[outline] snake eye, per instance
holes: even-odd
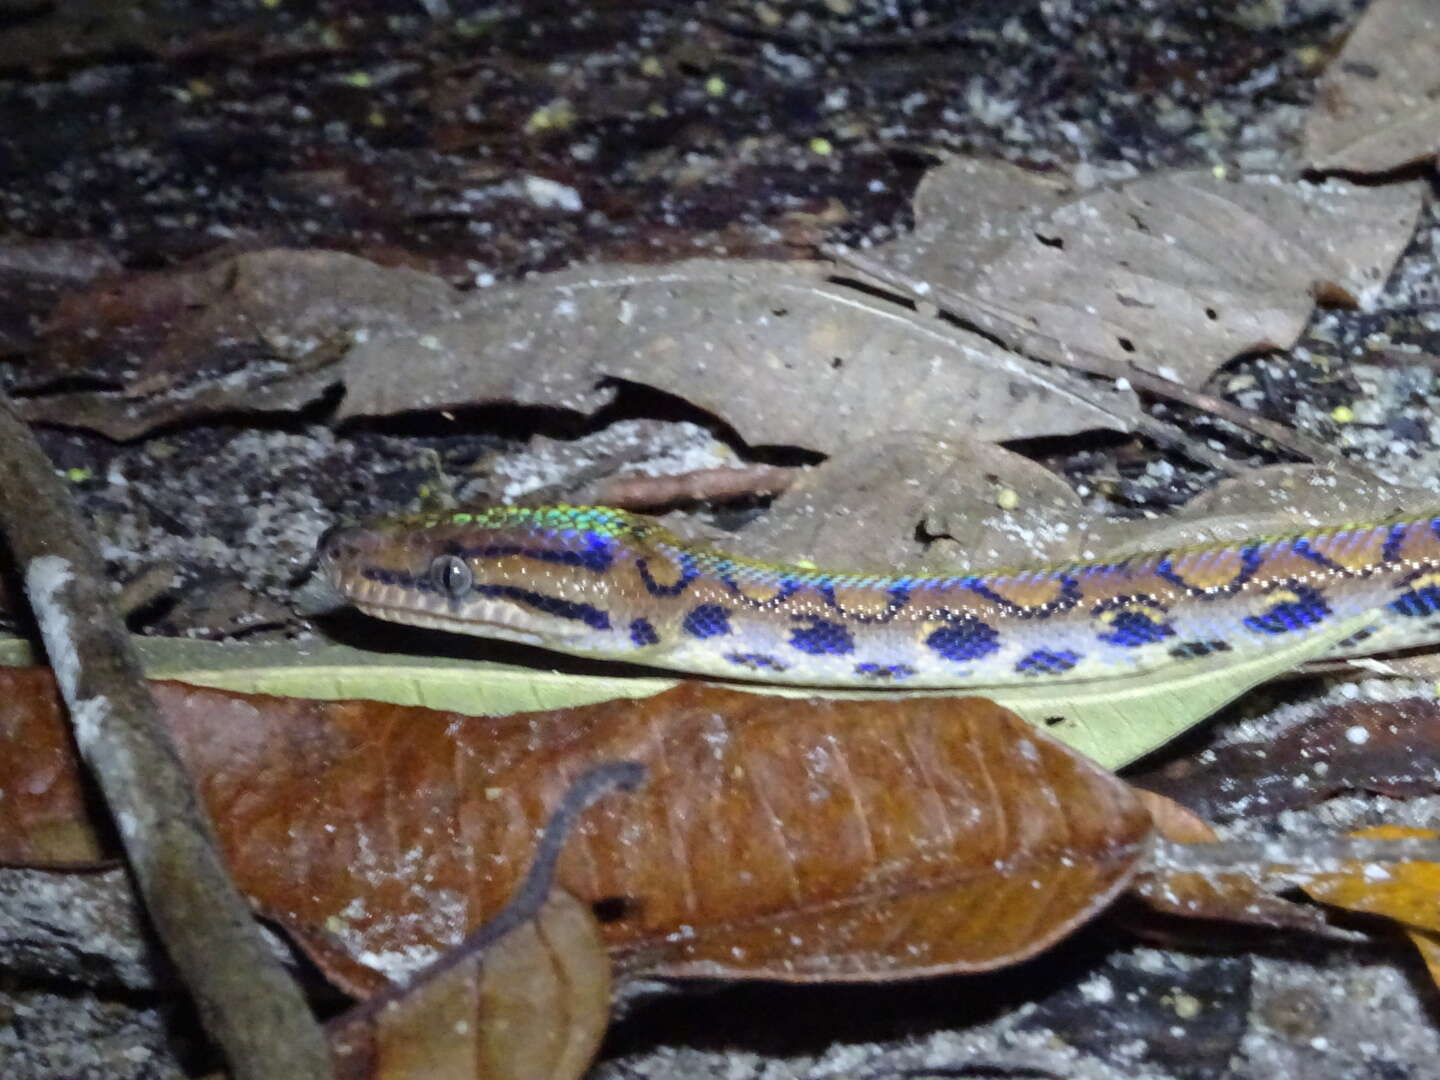
[[[473,584],[473,573],[464,560],[454,555],[443,555],[435,558],[430,565],[430,579],[438,591],[451,597],[458,599],[469,593]]]

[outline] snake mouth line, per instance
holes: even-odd
[[[474,636],[496,637],[525,644],[562,649],[570,647],[563,634],[559,633],[540,616],[533,616],[511,604],[493,600],[476,600],[467,604],[463,614],[380,598],[362,596],[349,592],[350,602],[362,613],[379,619]],[[526,626],[527,620],[546,624],[542,626]]]

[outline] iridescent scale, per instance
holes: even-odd
[[[333,583],[360,608],[389,619],[535,643],[566,652],[624,660],[724,677],[808,685],[958,687],[1115,677],[1223,653],[1254,654],[1346,618],[1373,612],[1373,623],[1329,655],[1367,653],[1440,640],[1440,518],[1429,516],[1385,523],[1325,527],[1295,535],[1140,554],[1118,560],[925,576],[828,571],[763,563],[687,545],[650,518],[599,507],[504,508],[397,519],[335,533],[325,541],[321,564]]]

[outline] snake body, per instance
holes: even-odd
[[[765,563],[689,545],[650,518],[609,508],[557,506],[418,515],[332,531],[321,543],[320,569],[332,586],[363,611],[389,620],[535,644],[570,653],[741,679],[815,686],[962,687],[1108,678],[1176,665],[1219,653],[1252,655],[1347,618],[1373,612],[1373,621],[1328,655],[1358,655],[1440,640],[1440,517],[1326,526],[1291,535],[1142,553],[1116,559],[927,576],[832,571]]]

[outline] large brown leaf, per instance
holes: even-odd
[[[643,791],[590,809],[560,861],[559,884],[616,916],[605,928],[606,941],[631,970],[805,980],[889,978],[996,967],[1032,955],[1085,920],[1128,884],[1150,831],[1149,816],[1125,784],[983,698],[796,702],[689,684],[654,698],[490,719],[357,701],[329,703],[243,695],[157,682],[158,697],[216,823],[237,879],[259,908],[295,931],[342,981],[358,991],[417,969],[503,906],[531,859],[538,829],[579,772],[597,763],[629,759],[649,768]],[[0,668],[1,785],[33,793],[20,825],[65,817],[44,807],[49,790],[72,781],[54,758],[67,736],[36,673]],[[27,853],[23,836],[0,838],[2,858]]]
[[[694,261],[659,267],[612,266],[565,271],[474,294],[444,317],[396,327],[356,345],[344,362],[345,397],[338,410],[341,417],[386,415],[408,410],[503,402],[596,411],[613,397],[606,379],[624,379],[672,393],[729,422],[748,443],[802,445],[827,453],[905,424],[945,434],[996,440],[1071,433],[1092,429],[1133,430],[1140,419],[1132,392],[1084,385],[1066,374],[1023,364],[985,339],[825,280],[826,264]]]

